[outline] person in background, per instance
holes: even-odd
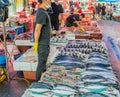
[[[95,18],[95,9],[92,3],[89,7],[89,9],[92,13],[93,19]]]
[[[79,15],[80,14],[70,14],[67,18],[65,22],[65,24],[69,29],[69,31],[73,32],[76,26],[77,27],[78,27]]]
[[[50,49],[49,45],[50,41],[50,19],[48,14],[47,11],[46,11],[51,2],[49,1],[51,0],[38,0],[38,3],[40,3],[40,5],[38,9],[37,9],[35,22],[34,23],[34,31],[33,29],[34,35],[34,44],[33,49],[35,54],[36,52],[38,55],[38,63],[36,71],[36,81],[39,81],[41,77],[41,75],[44,71],[46,68],[46,64],[49,53],[49,49]]]
[[[106,14],[106,7],[104,3],[103,4],[101,10],[101,15],[102,19],[106,19],[106,16],[105,18]]]
[[[109,20],[110,20],[110,4],[106,4],[106,19]]]
[[[113,10],[114,10],[112,6],[112,3],[110,6],[110,20],[114,19],[113,18]]]
[[[78,9],[78,14],[82,14],[82,10],[80,6]]]
[[[73,14],[74,12],[74,2],[71,0],[69,2],[70,14]]]
[[[68,16],[66,20],[65,25],[68,27],[71,32],[73,32],[76,27],[80,27],[80,31],[81,29],[84,33],[85,31],[80,23],[81,19],[84,17],[83,14],[79,15],[80,14],[72,14]],[[82,15],[82,16],[81,17],[81,15]]]
[[[61,4],[59,4],[58,0],[53,0],[55,1],[51,3],[51,5],[53,12],[54,13],[50,14],[51,22],[53,31],[54,30],[55,30],[57,35],[59,34],[58,29],[59,31],[59,15],[63,13],[63,11],[64,13],[63,8]]]
[[[97,7],[96,5],[97,18],[100,19],[101,17],[101,4],[99,2]]]

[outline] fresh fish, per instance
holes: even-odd
[[[29,92],[27,89],[25,93],[22,97],[51,97],[52,95],[50,92],[48,93],[37,94],[35,93]]]
[[[64,66],[67,70],[69,70],[73,68],[79,68],[84,69],[86,67],[82,64],[75,64],[69,63],[63,64],[65,63],[58,63],[60,64],[56,63],[58,64],[54,63],[52,65],[60,66]]]
[[[66,60],[73,61],[81,62],[85,62],[79,58],[75,58],[71,56],[63,55],[65,56],[58,56],[54,59],[60,61]]]
[[[60,97],[73,95],[77,93],[71,91],[61,90],[57,89],[59,90],[52,90],[53,94]]]
[[[105,63],[109,63],[110,65],[110,62],[109,61],[97,58],[91,58],[87,60],[89,63],[91,62],[98,63],[102,63],[100,62]]]
[[[92,75],[86,75],[81,77],[82,82],[83,81],[87,79],[90,80],[94,80],[92,81],[97,80],[106,81],[108,80],[104,77],[99,75],[94,74]]]
[[[85,89],[87,89],[92,92],[96,92],[99,93],[107,90],[108,88],[106,86],[98,85],[88,85],[90,86],[85,86]]]
[[[88,62],[87,64],[86,62],[86,66],[87,68],[92,67],[98,67],[105,68],[109,68],[111,65],[109,63],[97,62],[99,63],[91,62],[93,63]]]
[[[64,87],[67,91],[67,89],[71,91],[76,91],[76,88],[72,86],[65,84],[55,84],[55,87],[53,88],[57,88],[62,89],[60,88],[64,89]]]
[[[34,94],[42,94],[46,92],[50,92],[50,90],[49,89],[37,88],[32,88],[28,89],[28,91]]]
[[[99,66],[99,67],[92,66],[94,67],[89,67],[85,70],[94,70],[101,71],[112,72],[112,67],[111,69],[106,67],[103,68]]]
[[[60,61],[59,60],[55,60],[54,63],[58,64],[56,63],[61,64],[70,64],[68,63],[73,64],[83,64],[83,63],[75,61],[68,60],[64,60]]]
[[[110,97],[101,93],[89,92],[87,93],[83,93],[81,97]]]
[[[37,82],[33,83],[30,87],[31,88],[39,88],[48,89],[52,90],[53,88],[53,86],[45,82]]]
[[[108,58],[104,56],[98,55],[90,55],[89,54],[88,59],[93,58],[99,58],[104,60],[108,60]]]
[[[113,73],[109,72],[97,72],[91,71],[87,71],[82,73],[83,76],[90,75],[99,75],[104,77],[104,78],[109,80],[110,81],[117,81],[117,79]]]

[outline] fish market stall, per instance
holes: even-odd
[[[25,92],[22,97],[69,97],[120,97],[119,89],[119,85],[118,80],[115,75],[112,68],[108,55],[107,49],[104,42],[100,40],[89,40],[83,39],[85,40],[69,40],[65,46],[59,50],[59,51],[51,64],[47,69],[47,71],[43,73],[41,78],[39,82],[36,82],[31,85]]]

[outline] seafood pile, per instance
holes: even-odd
[[[59,55],[64,56],[62,55],[66,55],[79,58],[86,58],[86,55],[87,57],[90,53],[94,52],[97,52],[105,54],[107,54],[107,51],[104,44],[102,44],[104,43],[100,41],[86,40],[78,40],[72,41],[73,40],[69,41],[66,45],[66,47],[65,47],[60,51]]]
[[[110,61],[108,57],[107,50],[105,46],[102,42],[103,41],[83,40],[76,40],[72,41],[68,41],[68,42],[64,48],[62,48],[51,65],[47,70],[47,71],[43,73],[41,78],[40,81],[32,84],[29,89],[26,90],[24,95],[22,96],[25,97],[120,97],[119,88],[119,84],[117,79],[113,72],[112,67]]]

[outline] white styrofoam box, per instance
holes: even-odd
[[[14,62],[13,65],[14,70],[17,71],[32,71],[31,68],[31,64],[27,62]]]
[[[15,43],[16,45],[21,46],[33,46],[34,42],[31,42],[31,40],[16,40]]]
[[[26,56],[27,58],[27,54],[29,56],[32,55],[28,53],[31,53],[32,49],[29,49],[29,50],[25,52],[22,56],[13,62],[13,67],[15,71],[36,71],[37,65],[39,63],[35,62],[26,62],[23,60]],[[58,52],[58,49],[57,51],[56,46],[51,45],[50,49],[50,53],[47,61],[47,65],[48,63],[52,63],[54,60]],[[36,61],[37,59],[37,54],[35,57]]]

